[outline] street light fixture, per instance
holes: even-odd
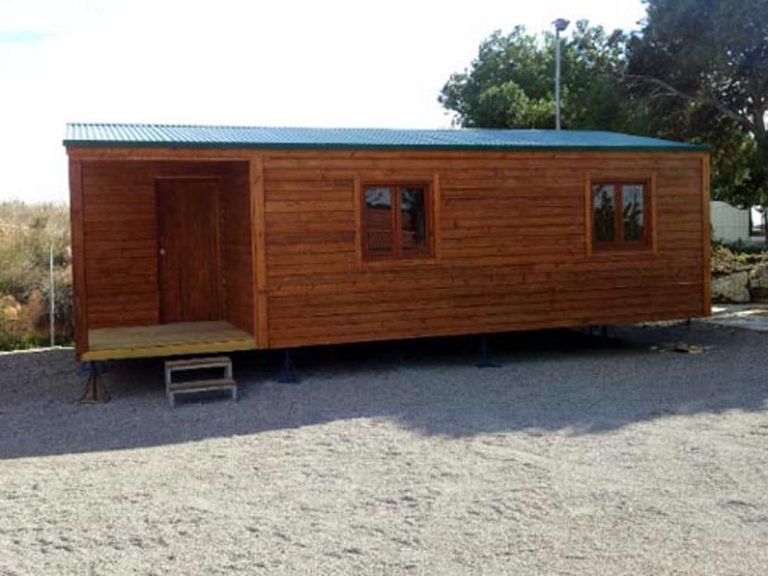
[[[555,27],[556,37],[555,50],[556,48],[555,65],[555,90],[556,112],[556,130],[561,130],[560,107],[560,64],[561,56],[560,33],[566,30],[566,29],[570,23],[567,19],[559,18],[552,23]]]

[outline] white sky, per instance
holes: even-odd
[[[465,69],[476,55],[478,44],[495,29],[510,30],[516,24],[525,24],[530,32],[544,31],[556,17],[585,18],[604,27],[633,29],[645,13],[640,0],[473,0],[389,0],[382,2],[335,0],[209,0],[0,0],[0,200],[18,198],[30,201],[67,199],[66,155],[61,143],[66,122],[136,122],[350,127],[449,128],[451,119],[435,101],[450,73]]]

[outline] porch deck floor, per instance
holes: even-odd
[[[135,327],[90,329],[88,333],[89,351],[83,354],[82,361],[88,361],[182,355],[221,352],[252,349],[256,348],[254,336],[225,321],[212,321],[210,322],[189,322]]]

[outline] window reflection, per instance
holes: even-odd
[[[406,187],[402,189],[400,199],[401,226],[402,238],[402,248],[404,252],[412,252],[424,250],[427,245],[425,193],[423,188]]]
[[[362,187],[363,195],[363,212],[362,217],[363,231],[362,238],[364,255],[375,259],[396,259],[429,256],[432,249],[431,217],[426,211],[431,208],[428,185],[406,184],[371,183]]]
[[[650,213],[646,214],[646,209],[650,201],[648,184],[642,182],[633,182],[609,181],[592,183],[592,203],[594,231],[593,240],[596,249],[604,250],[649,248],[649,230],[653,223],[648,220]]]
[[[393,250],[392,192],[389,187],[370,187],[365,189],[365,216],[366,248],[369,253],[380,255],[391,255]]]
[[[644,190],[642,185],[637,184],[625,185],[622,188],[622,214],[624,241],[629,242],[640,242],[644,240],[643,202]]]
[[[616,239],[615,200],[615,185],[597,184],[593,186],[594,226],[595,240],[598,242],[612,242]]]

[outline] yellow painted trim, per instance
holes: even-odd
[[[199,354],[219,352],[225,352],[256,349],[256,342],[252,340],[238,340],[221,342],[176,344],[164,346],[155,346],[133,347],[93,350],[83,353],[82,362],[124,359],[130,359],[154,357]]]

